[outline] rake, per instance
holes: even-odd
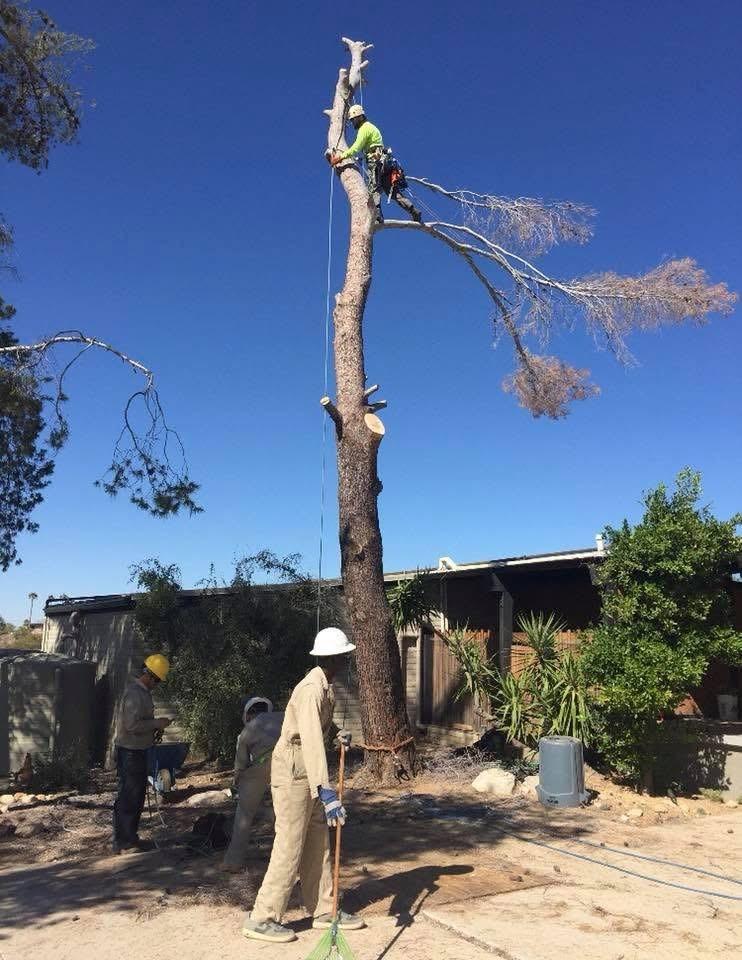
[[[333,922],[331,927],[326,931],[317,945],[306,960],[355,960],[354,956],[346,939],[338,925],[339,879],[342,825],[338,820],[336,827],[334,858],[333,889]],[[342,803],[344,782],[345,760],[346,747],[341,743],[340,754],[338,796]]]

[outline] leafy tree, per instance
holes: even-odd
[[[79,130],[81,94],[74,83],[73,72],[78,58],[94,48],[90,40],[60,30],[45,11],[29,9],[25,3],[0,1],[0,102],[0,151],[9,158],[39,171],[47,165],[50,150],[54,145],[74,141]]]
[[[667,720],[692,687],[700,683],[712,657],[734,664],[742,663],[742,634],[732,628],[728,582],[742,547],[742,539],[736,533],[742,513],[723,521],[714,517],[708,506],[701,505],[700,475],[687,467],[677,475],[676,489],[671,495],[662,483],[644,496],[644,518],[633,528],[628,522],[605,531],[608,552],[599,575],[603,601],[603,622],[583,647],[583,665],[593,689],[598,723],[597,747],[615,769],[650,788],[653,763],[671,734]]]
[[[316,627],[317,607],[317,586],[298,569],[298,556],[279,558],[267,551],[240,560],[229,583],[219,584],[212,572],[196,595],[182,595],[180,569],[151,559],[132,568],[132,577],[145,594],[136,601],[136,623],[149,649],[165,652],[173,661],[167,693],[178,708],[178,716],[195,746],[209,757],[232,761],[235,739],[241,727],[241,707],[248,694],[266,695],[279,705],[310,666],[309,650]],[[329,622],[336,617],[331,593],[323,592],[322,622]],[[267,586],[254,583],[257,575],[277,581]]]
[[[48,484],[54,467],[48,448],[40,438],[44,428],[42,387],[37,377],[30,371],[24,370],[0,352],[0,568],[6,571],[12,563],[17,561],[16,539],[22,531],[35,532],[39,525],[31,519],[32,510],[43,500],[43,491]],[[0,326],[0,347],[17,344],[17,340],[9,328]],[[0,318],[7,321],[13,317],[15,310],[0,299]]]
[[[122,429],[114,448],[112,463],[97,484],[111,495],[127,490],[131,503],[161,518],[185,509],[193,513],[201,510],[193,498],[199,486],[190,479],[180,440],[166,421],[151,370],[97,337],[75,330],[56,333],[29,344],[20,344],[10,325],[16,311],[0,298],[0,569],[5,570],[19,559],[15,541],[22,532],[35,532],[39,525],[30,519],[52,477],[55,456],[69,436],[69,425],[64,415],[64,379],[76,362],[92,348],[120,358],[141,380],[141,385],[129,397],[124,408]],[[0,153],[39,172],[47,167],[52,147],[75,140],[80,124],[81,94],[74,81],[78,60],[93,49],[92,41],[61,31],[44,11],[30,10],[25,3],[0,1]],[[0,267],[8,267],[7,255],[12,243],[12,232],[0,214]],[[51,354],[74,345],[78,349],[57,374],[50,363]],[[172,462],[168,454],[169,445],[176,457]]]
[[[598,343],[608,346],[619,360],[630,360],[627,342],[630,333],[688,321],[703,322],[713,312],[729,313],[736,297],[721,283],[712,283],[699,265],[689,257],[666,262],[640,276],[620,276],[609,270],[568,280],[552,277],[534,264],[535,258],[561,242],[585,243],[591,238],[594,210],[581,203],[505,197],[463,189],[448,189],[424,178],[407,176],[408,181],[446,208],[441,215],[426,206],[424,220],[389,220],[378,224],[366,184],[354,159],[337,157],[337,151],[345,151],[344,129],[350,106],[362,87],[370,44],[343,38],[350,55],[350,65],[340,69],[328,115],[327,150],[349,204],[350,228],[346,272],[334,309],[334,355],[337,398],[323,397],[321,401],[336,429],[341,570],[355,644],[364,741],[378,748],[367,753],[367,770],[372,779],[393,781],[397,772],[395,757],[412,751],[398,648],[383,579],[381,536],[377,503],[382,487],[378,474],[378,451],[385,431],[377,413],[386,404],[369,400],[379,386],[367,386],[363,321],[373,275],[373,249],[378,237],[390,229],[427,236],[450,250],[470,272],[490,303],[495,336],[512,345],[516,368],[502,384],[533,416],[564,417],[572,401],[587,399],[598,392],[586,369],[578,369],[559,357],[539,352],[555,331],[571,331],[579,318]]]

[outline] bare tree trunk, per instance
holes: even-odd
[[[380,420],[367,412],[363,340],[363,315],[371,282],[374,223],[367,187],[358,169],[350,162],[339,169],[339,176],[350,206],[350,240],[344,284],[336,299],[334,314],[334,350],[337,391],[337,405],[325,404],[336,426],[341,560],[342,581],[355,643],[363,733],[366,746],[387,748],[367,751],[366,773],[375,781],[392,782],[398,774],[398,757],[409,770],[415,745],[406,742],[410,736],[398,648],[384,586],[381,537],[376,499],[382,488],[377,471],[377,454],[383,431]],[[351,69],[341,69],[329,118],[328,148],[344,147],[343,133],[345,114],[364,67],[361,56],[368,47],[359,42],[345,41],[351,53]]]

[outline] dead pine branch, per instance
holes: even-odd
[[[580,318],[598,345],[607,348],[625,365],[634,361],[627,342],[632,333],[685,322],[704,323],[712,313],[729,314],[737,298],[724,283],[712,283],[699,265],[690,258],[671,260],[642,275],[632,278],[609,272],[564,281],[549,276],[523,255],[523,248],[540,251],[557,242],[572,240],[582,243],[590,236],[584,221],[593,212],[587,207],[555,201],[510,200],[466,191],[450,191],[421,179],[410,178],[452,201],[461,209],[463,221],[385,221],[383,228],[423,231],[462,257],[495,305],[495,329],[509,335],[517,361],[516,369],[503,380],[503,389],[516,395],[521,405],[537,417],[564,418],[571,402],[599,394],[599,387],[589,382],[589,370],[574,367],[557,357],[538,354],[528,344],[528,337],[543,347],[556,329],[570,331]],[[520,242],[521,253],[504,246],[508,238]],[[470,215],[471,208],[488,210],[487,216]],[[496,217],[491,210],[508,211]]]

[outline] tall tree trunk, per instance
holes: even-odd
[[[334,313],[334,353],[337,390],[337,404],[325,404],[336,426],[341,563],[342,581],[355,643],[363,733],[366,746],[385,748],[367,751],[366,773],[377,782],[392,782],[398,775],[399,760],[409,770],[414,754],[414,744],[403,744],[410,736],[401,670],[400,657],[383,581],[382,548],[377,499],[382,487],[377,473],[377,455],[383,432],[379,419],[368,416],[363,341],[363,317],[372,275],[374,223],[367,187],[359,170],[350,162],[339,169],[339,177],[350,204],[350,237],[345,278],[341,292],[337,295]],[[365,47],[361,42],[345,41],[351,53],[351,70],[341,69],[329,118],[328,149],[345,148],[343,136],[345,116],[354,91],[360,81]]]

